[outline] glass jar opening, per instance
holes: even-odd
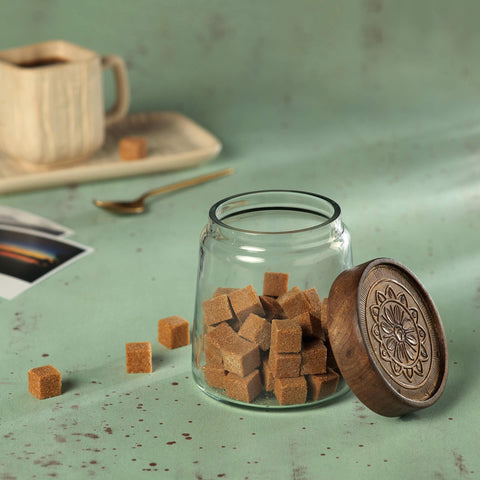
[[[310,231],[329,225],[339,218],[341,211],[340,206],[329,198],[316,194],[307,192],[290,190],[265,190],[239,194],[221,200],[212,206],[209,213],[209,217],[213,223],[226,228],[252,234],[283,234]]]

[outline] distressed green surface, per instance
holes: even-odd
[[[480,76],[478,20],[479,6],[475,1],[262,1],[147,1],[127,2],[0,1],[0,49],[51,38],[64,38],[105,53],[124,55],[131,71],[133,111],[168,109],[182,111],[216,133],[226,146],[218,161],[191,171],[3,196],[3,204],[41,214],[76,230],[74,239],[94,247],[96,252],[11,301],[0,300],[0,478],[136,478],[149,469],[159,478],[310,479],[376,478],[471,479],[480,477],[478,429],[480,384],[478,369],[480,290],[480,159]],[[173,314],[192,317],[197,264],[198,238],[210,205],[221,197],[247,189],[290,188],[320,192],[339,201],[353,238],[354,260],[357,264],[378,256],[392,256],[409,266],[427,286],[442,316],[449,344],[450,374],[444,395],[433,408],[399,419],[382,418],[368,411],[351,394],[326,407],[278,413],[250,411],[219,404],[202,394],[191,382],[189,347],[170,352],[155,343],[157,318]],[[236,175],[155,201],[145,216],[119,218],[93,208],[92,197],[130,197],[145,189],[225,166],[235,166]],[[27,392],[27,369],[50,362],[62,371],[66,388],[63,396],[39,402]],[[125,375],[124,342],[152,340],[156,371],[150,375]],[[107,99],[112,99],[110,79],[106,79]]]

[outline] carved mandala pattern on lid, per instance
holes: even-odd
[[[427,338],[425,330],[419,323],[419,311],[413,306],[409,305],[405,294],[400,292],[396,294],[391,286],[387,285],[384,292],[380,289],[375,291],[375,301],[370,307],[370,311],[373,321],[371,328],[371,334],[378,343],[380,356],[383,361],[390,365],[391,373],[400,380],[401,378],[408,383],[413,383],[416,376],[423,378],[426,373],[424,363],[429,362],[429,356],[425,345]]]

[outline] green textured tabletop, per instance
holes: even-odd
[[[0,49],[61,37],[104,53],[117,53],[128,60],[132,89],[132,111],[166,110],[181,111],[220,137],[225,147],[217,160],[192,170],[50,189],[2,196],[1,204],[38,214],[74,229],[73,240],[94,248],[94,252],[11,300],[0,299],[0,479],[7,480],[33,478],[138,478],[149,475],[167,479],[321,479],[413,478],[439,480],[480,478],[478,343],[480,339],[480,76],[478,18],[480,7],[475,1],[388,1],[376,0],[329,2],[295,1],[154,1],[12,2],[1,0]],[[210,206],[221,198],[241,191],[272,188],[302,189],[336,199],[352,235],[354,263],[385,255],[399,260],[417,274],[431,294],[442,317],[449,348],[449,377],[443,397],[431,408],[400,418],[383,418],[366,409],[351,393],[323,407],[267,413],[221,404],[204,395],[192,382],[189,346],[169,351],[156,342],[157,319],[176,314],[192,321],[198,258],[198,240]],[[229,166],[235,167],[235,175],[151,201],[149,211],[142,216],[118,217],[94,208],[92,198],[129,198],[147,189]],[[63,372],[63,395],[40,401],[28,393],[27,370],[49,363]],[[125,374],[125,341],[152,341],[154,368],[153,374]],[[114,96],[107,78],[107,100]]]

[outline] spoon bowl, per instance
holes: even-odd
[[[154,189],[146,192],[136,199],[129,201],[115,201],[93,200],[93,203],[98,207],[119,214],[138,214],[143,213],[146,209],[145,200],[150,197],[189,187],[210,181],[217,178],[229,175],[231,175],[234,171],[233,167],[219,171],[204,175],[180,182]]]
[[[143,213],[146,208],[145,202],[141,201],[112,201],[94,200],[94,204],[99,207],[116,213],[128,214]]]

